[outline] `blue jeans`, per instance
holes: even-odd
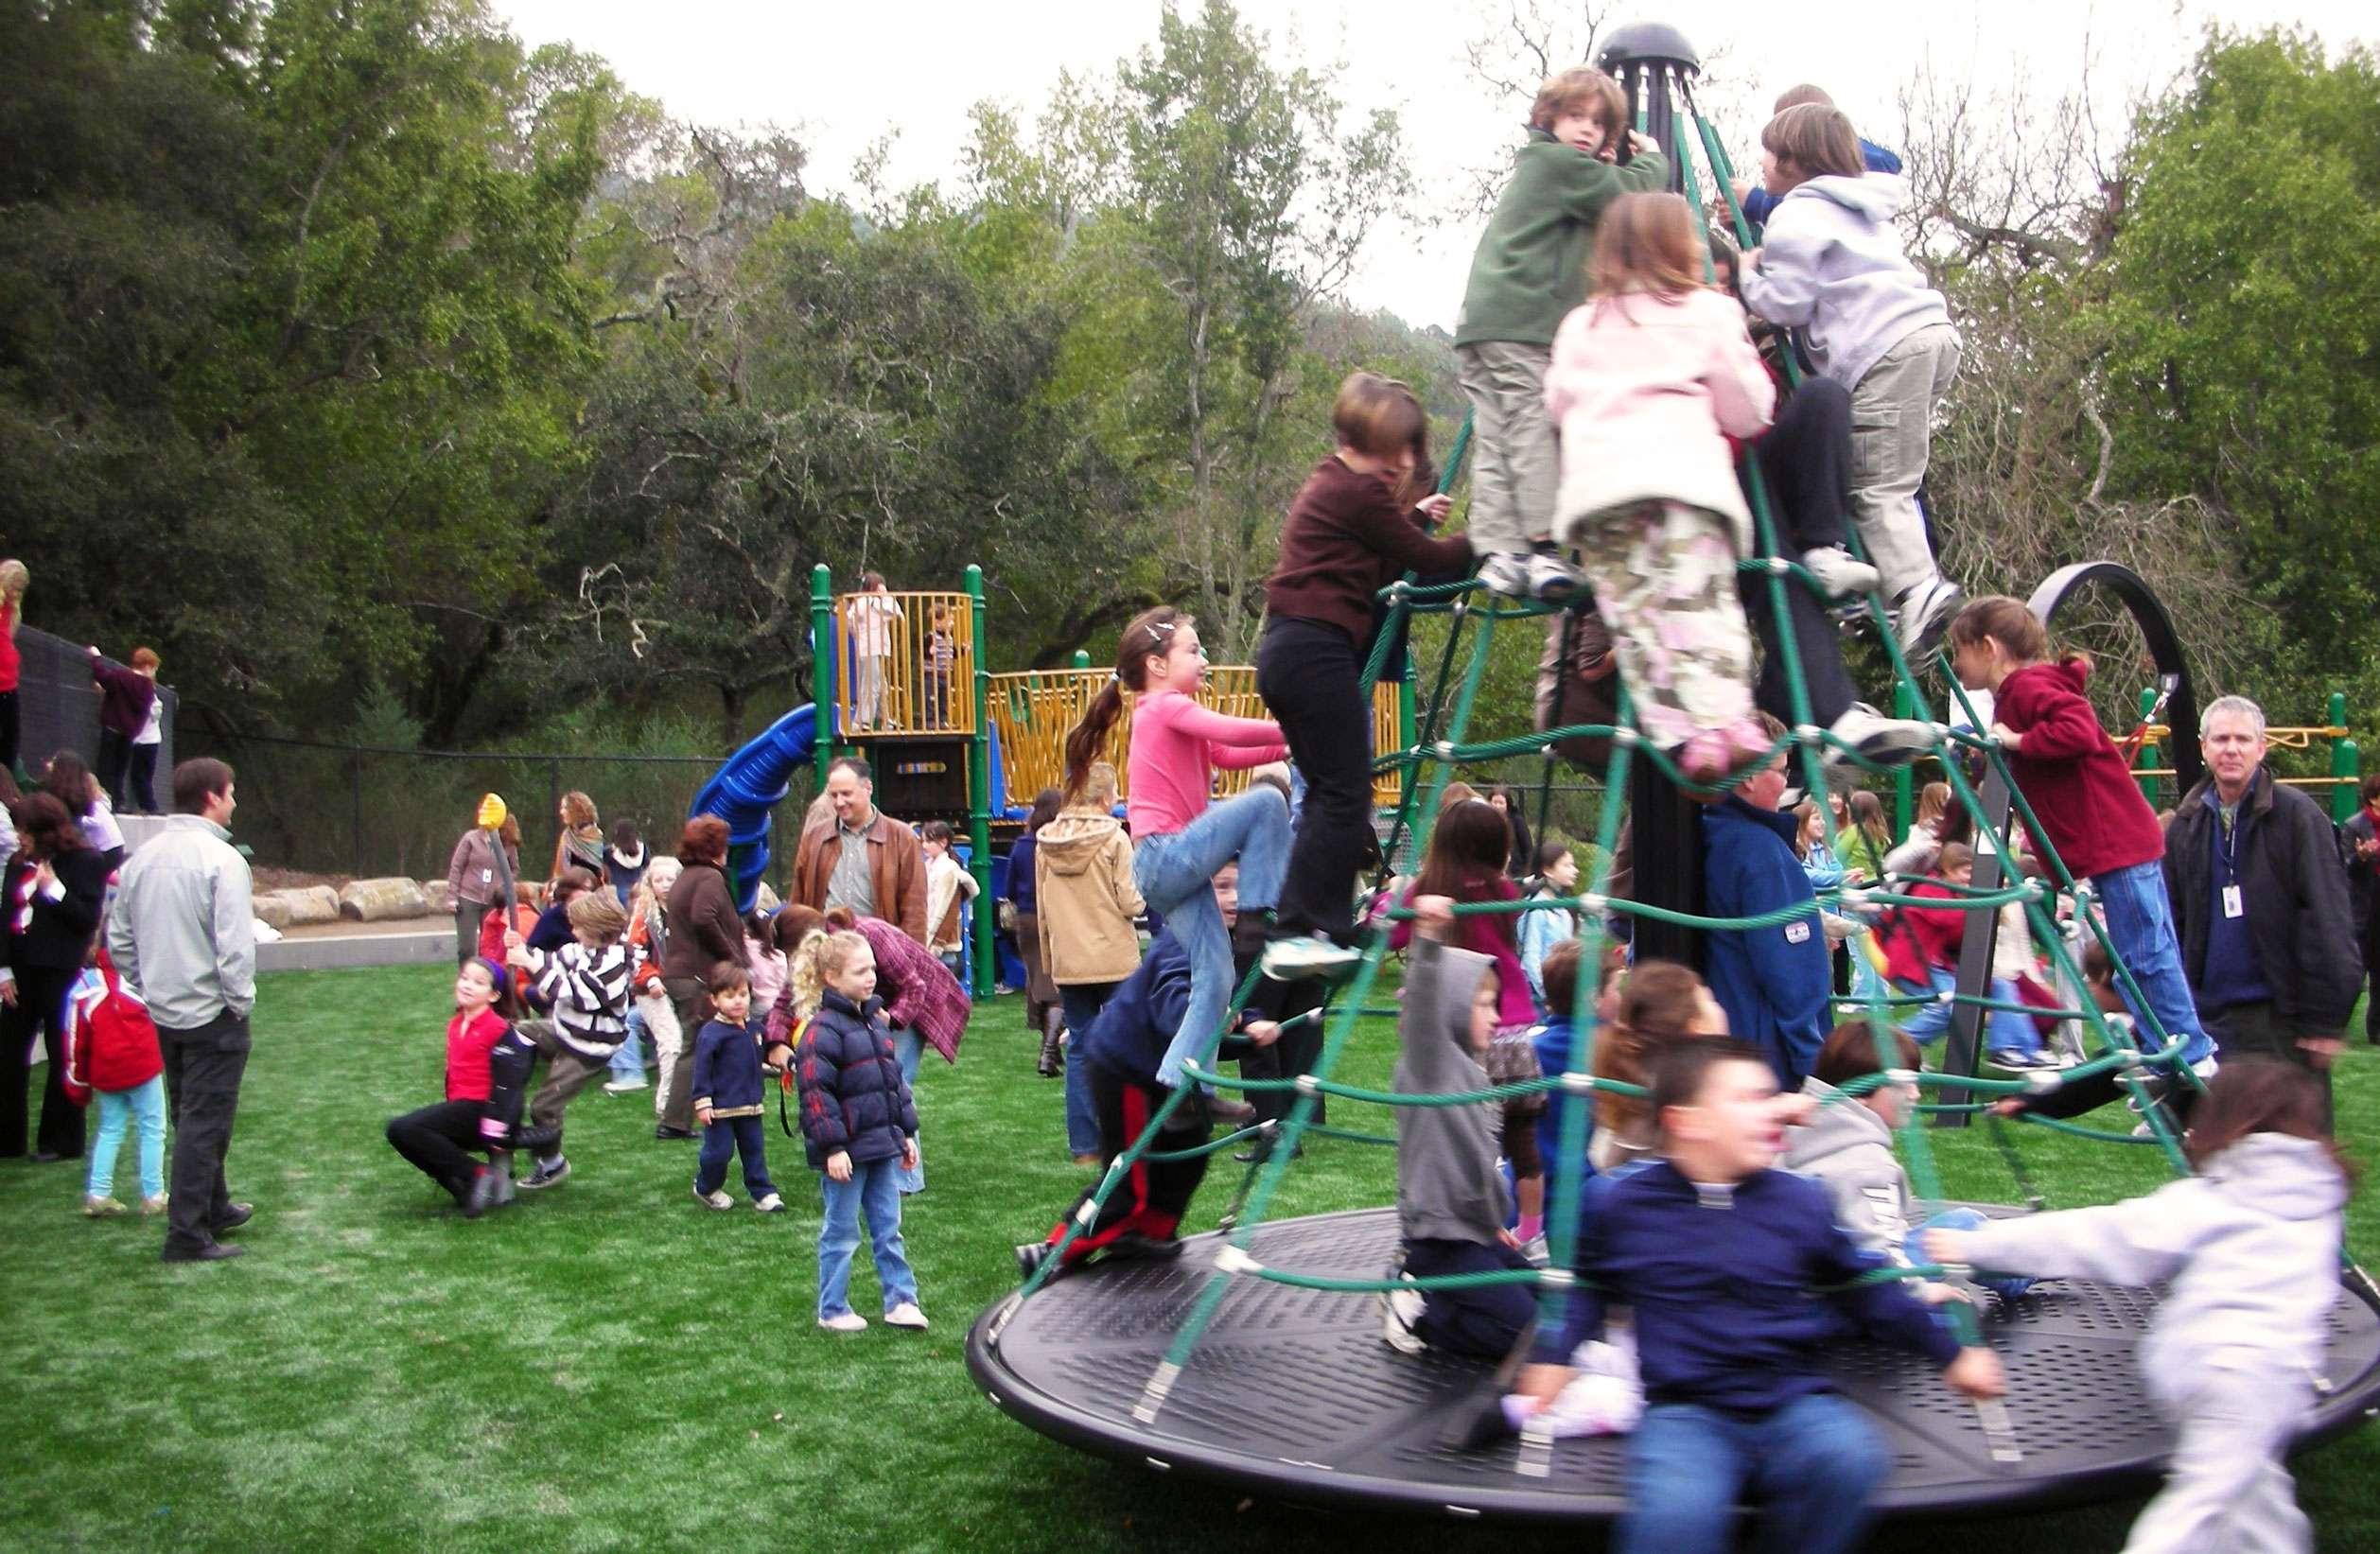
[[[609,1071],[613,1081],[633,1084],[644,1083],[646,1078],[641,1044],[649,1039],[643,1017],[632,1002],[626,1016],[626,1038],[614,1052],[609,1062]]]
[[[1163,1086],[1179,1086],[1183,1063],[1199,1054],[1216,1034],[1234,991],[1232,943],[1212,886],[1215,875],[1235,858],[1240,869],[1238,895],[1241,912],[1269,911],[1279,903],[1291,836],[1286,803],[1276,789],[1262,784],[1226,802],[1214,805],[1181,831],[1149,836],[1137,843],[1133,863],[1135,882],[1151,910],[1161,914],[1190,959],[1192,983],[1185,1014],[1154,1076]]]
[[[2041,1052],[2040,1037],[2029,1016],[2004,1009],[1988,1010],[1982,1042],[1986,1051],[2031,1055]],[[1907,1011],[1899,1029],[1922,1045],[1941,1038],[1947,1031],[1957,1005],[1945,1003],[1934,1003]],[[1938,994],[1956,990],[1956,974],[1949,969],[1932,968],[1930,989],[1896,983],[1897,990],[1905,993],[1930,991]],[[1995,978],[1988,983],[1987,996],[2012,1004],[2021,1000],[2012,981]]]
[[[883,1308],[886,1313],[902,1303],[919,1301],[914,1273],[906,1260],[901,1231],[901,1196],[896,1179],[899,1161],[891,1159],[853,1164],[851,1179],[843,1183],[821,1174],[824,1212],[818,1238],[819,1297],[817,1314],[821,1320],[849,1312],[848,1294],[850,1271],[863,1215],[871,1236],[873,1260],[882,1289]]]
[[[740,1116],[731,1118],[716,1118],[703,1128],[697,1159],[695,1191],[707,1195],[719,1189],[724,1181],[730,1155],[740,1155],[745,1187],[755,1203],[776,1192],[767,1171],[764,1155],[765,1119],[760,1116]]]
[[[144,1198],[155,1198],[165,1192],[164,1163],[166,1130],[166,1085],[162,1073],[128,1091],[95,1091],[99,1117],[97,1135],[90,1153],[86,1187],[87,1196],[103,1198],[112,1193],[114,1167],[129,1119],[136,1130],[140,1190]]]
[[[917,1077],[920,1068],[924,1046],[922,1039],[911,1029],[896,1029],[892,1033],[895,1055],[905,1085],[910,1088],[914,1101]],[[903,1195],[920,1192],[925,1188],[920,1143],[915,1169],[902,1169],[897,1161],[889,1162],[896,1175],[899,1191]]]
[[[1101,1151],[1096,1105],[1092,1091],[1090,1065],[1080,1057],[1083,1033],[1087,1031],[1120,983],[1094,983],[1058,987],[1065,1022],[1074,1039],[1064,1074],[1064,1116],[1070,1154],[1098,1155]]]
[[[2183,1060],[2194,1064],[2214,1054],[2214,1042],[2203,1028],[2183,970],[2161,864],[2149,862],[2091,877],[2091,882],[2100,900],[2109,939],[2169,1039],[2186,1039]],[[2126,989],[2125,1000],[2138,1019],[2143,1012]]]
[[[1989,1222],[1986,1216],[1974,1209],[1953,1208],[1943,1211],[1910,1231],[1903,1244],[1904,1253],[1912,1263],[1924,1264],[1933,1262],[1923,1247],[1924,1232],[1934,1229],[1970,1231],[1983,1228]],[[2032,1278],[1986,1273],[1977,1269],[1974,1281],[2006,1301],[2013,1301],[2030,1289],[2036,1281]],[[1943,1320],[1947,1321],[1947,1314],[1941,1314]]]
[[[1626,1454],[1629,1508],[1611,1545],[1615,1554],[1728,1554],[1737,1505],[1748,1488],[1760,1504],[1761,1529],[1754,1546],[1767,1554],[1833,1554],[1858,1546],[1873,1517],[1867,1500],[1890,1471],[1890,1458],[1858,1406],[1833,1393],[1803,1396],[1761,1417],[1744,1418],[1694,1405],[1659,1403],[1647,1409]]]

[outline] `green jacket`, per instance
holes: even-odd
[[[1586,269],[1596,223],[1606,206],[1623,193],[1657,191],[1667,186],[1670,166],[1661,155],[1644,151],[1624,167],[1608,164],[1555,140],[1547,131],[1531,129],[1530,142],[1515,151],[1514,169],[1476,251],[1456,331],[1456,345],[1502,340],[1549,346],[1563,316],[1585,300]]]

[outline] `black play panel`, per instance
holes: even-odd
[[[1005,1299],[977,1319],[967,1341],[970,1371],[996,1405],[1037,1431],[1084,1451],[1297,1502],[1554,1521],[1601,1521],[1619,1513],[1620,1441],[1560,1441],[1548,1477],[1521,1475],[1516,1441],[1471,1456],[1439,1449],[1435,1440],[1454,1406],[1471,1396],[1482,1368],[1435,1355],[1403,1356],[1383,1343],[1375,1296],[1309,1291],[1239,1275],[1153,1425],[1136,1424],[1131,1411],[1206,1280],[1219,1235],[1192,1238],[1179,1262],[1094,1268],[1059,1279],[1026,1303]],[[1903,1516],[2014,1510],[2106,1498],[2153,1485],[2171,1440],[2145,1401],[2133,1353],[2159,1300],[2155,1290],[2056,1280],[2041,1284],[2012,1317],[1986,1318],[1987,1335],[2008,1368],[2010,1411],[2023,1459],[2011,1467],[1994,1463],[1974,1407],[1949,1391],[1922,1359],[1864,1344],[1846,1344],[1834,1368],[1844,1390],[1878,1416],[1897,1460],[1881,1503]],[[1327,1277],[1379,1278],[1392,1258],[1395,1212],[1379,1209],[1282,1221],[1258,1230],[1252,1254],[1265,1265]],[[2344,1292],[2333,1317],[2327,1394],[2308,1443],[2350,1429],[2380,1397],[2380,1318],[2361,1297]]]

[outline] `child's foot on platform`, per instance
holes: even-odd
[[[1936,573],[1902,592],[1895,601],[1895,626],[1905,655],[1911,659],[1913,669],[1921,667],[1919,660],[1930,658],[1939,644],[1951,620],[1966,598],[1961,586]]]
[[[1479,570],[1479,581],[1492,592],[1506,597],[1552,603],[1564,602],[1578,594],[1584,585],[1584,576],[1557,554],[1547,551],[1501,552],[1491,555]]]
[[[1822,752],[1822,760],[1829,765],[1847,764],[1854,756],[1881,766],[1904,765],[1930,752],[1936,739],[1933,725],[1921,721],[1885,718],[1874,707],[1856,703],[1830,725],[1829,731],[1841,744],[1829,742]]]
[[[865,1331],[868,1324],[865,1318],[854,1312],[846,1312],[834,1317],[818,1318],[818,1325],[821,1329],[837,1333],[855,1333]]]
[[[924,1331],[930,1326],[928,1319],[919,1307],[913,1301],[905,1301],[897,1305],[884,1315],[884,1320],[889,1326],[914,1331]]]
[[[1407,1288],[1381,1291],[1382,1340],[1401,1353],[1419,1354],[1426,1351],[1427,1345],[1412,1330],[1425,1310],[1425,1297],[1420,1290]]]
[[[1801,554],[1800,563],[1830,598],[1868,593],[1880,586],[1881,575],[1873,566],[1858,560],[1843,546],[1811,548]]]
[[[1328,980],[1346,974],[1361,962],[1361,952],[1354,948],[1342,946],[1321,934],[1302,934],[1275,941],[1265,948],[1261,964],[1264,976],[1272,981]]]

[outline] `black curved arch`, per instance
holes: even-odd
[[[2084,587],[2095,585],[2110,590],[2124,604],[2141,631],[2158,672],[2158,692],[2164,707],[2163,723],[2174,731],[2168,742],[2179,793],[2186,794],[2204,777],[2204,764],[2197,739],[2199,712],[2183,649],[2172,620],[2147,582],[2127,567],[2105,560],[2072,564],[2054,572],[2039,585],[2027,602],[2034,613],[2054,628],[2060,610]]]

